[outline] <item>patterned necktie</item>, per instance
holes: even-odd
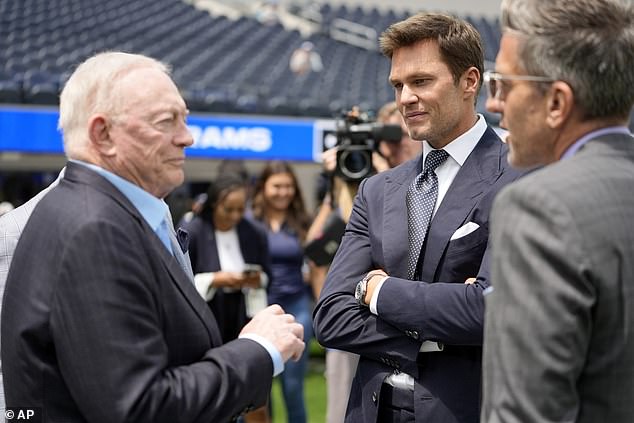
[[[172,221],[171,216],[168,211],[165,217],[164,221],[168,229],[168,234],[170,243],[171,251],[173,255],[176,259],[180,266],[187,275],[191,282],[194,283],[194,277],[193,272],[188,254],[182,250],[181,245],[178,241],[174,228]]]
[[[434,171],[439,166],[447,159],[448,153],[443,150],[432,150],[428,154],[425,160],[424,169],[416,178],[413,183],[409,186],[406,197],[408,220],[408,237],[409,243],[408,266],[408,279],[414,279],[418,261],[438,195],[438,178]]]

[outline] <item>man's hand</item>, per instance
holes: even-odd
[[[334,172],[336,168],[337,154],[337,147],[334,147],[327,150],[322,153],[322,161],[323,167],[326,172],[330,173]]]
[[[240,334],[254,334],[265,338],[271,342],[280,353],[285,363],[290,359],[297,361],[301,356],[305,347],[303,340],[303,326],[295,321],[294,315],[286,314],[282,308],[278,305],[274,304],[257,313],[247,325],[245,325]]]
[[[368,272],[367,277],[369,277],[368,281],[367,286],[366,294],[364,298],[364,303],[369,305],[375,289],[380,281],[385,277],[388,276],[382,269],[376,269]]]

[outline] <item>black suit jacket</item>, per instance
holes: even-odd
[[[482,292],[488,285],[488,265],[482,265],[487,247],[489,213],[493,198],[499,189],[520,175],[508,167],[506,156],[507,148],[489,127],[456,176],[432,220],[422,255],[421,282],[407,281],[408,236],[406,199],[407,189],[421,168],[421,157],[363,181],[360,186],[351,217],[341,244],[331,267],[314,314],[316,338],[325,346],[349,351],[361,355],[348,406],[346,422],[375,422],[381,385],[386,376],[394,372],[406,372],[415,378],[415,406],[416,422],[477,422],[479,418],[482,331],[484,308]],[[379,296],[378,317],[371,314],[368,308],[359,306],[353,297],[356,283],[369,271],[377,268],[383,268],[391,277],[383,286]],[[443,352],[418,353],[422,343],[428,340],[441,342],[447,346]],[[479,224],[478,229],[463,237],[449,241],[453,233],[468,222]],[[478,275],[478,283],[465,285],[464,280]]]
[[[185,273],[135,208],[114,186],[91,169],[69,162],[64,180],[38,203],[19,241],[8,277],[2,312],[2,357],[7,406],[41,407],[46,422],[224,422],[248,408],[264,404],[271,386],[272,362],[264,348],[249,339],[237,340],[222,346],[214,318]]]
[[[189,252],[194,273],[215,272],[222,270],[220,264],[214,226],[211,222],[198,216],[190,221],[182,224],[182,228],[188,232],[190,237]],[[208,303],[219,325],[223,340],[228,341],[236,338],[242,328],[248,321],[246,314],[245,296],[241,291],[227,292],[220,289],[215,292],[214,296]],[[240,249],[245,263],[260,265],[270,281],[272,277],[270,266],[270,258],[268,252],[268,241],[266,231],[257,224],[243,217],[236,227]]]

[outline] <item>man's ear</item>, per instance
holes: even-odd
[[[572,113],[574,108],[574,93],[571,87],[564,81],[555,81],[552,84],[547,95],[547,111],[546,122],[552,129],[559,128],[568,120]]]
[[[462,81],[465,92],[465,94],[470,94],[469,97],[475,97],[477,93],[478,87],[480,80],[480,74],[479,70],[475,67],[471,67],[467,69],[463,75]]]
[[[115,146],[110,136],[110,130],[111,128],[106,117],[100,114],[96,114],[90,119],[88,131],[91,144],[94,149],[104,156],[112,156],[115,152]]]

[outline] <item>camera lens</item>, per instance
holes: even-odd
[[[367,151],[356,151],[342,151],[339,160],[339,167],[344,176],[354,180],[357,179],[361,179],[371,172],[372,167],[371,156]]]

